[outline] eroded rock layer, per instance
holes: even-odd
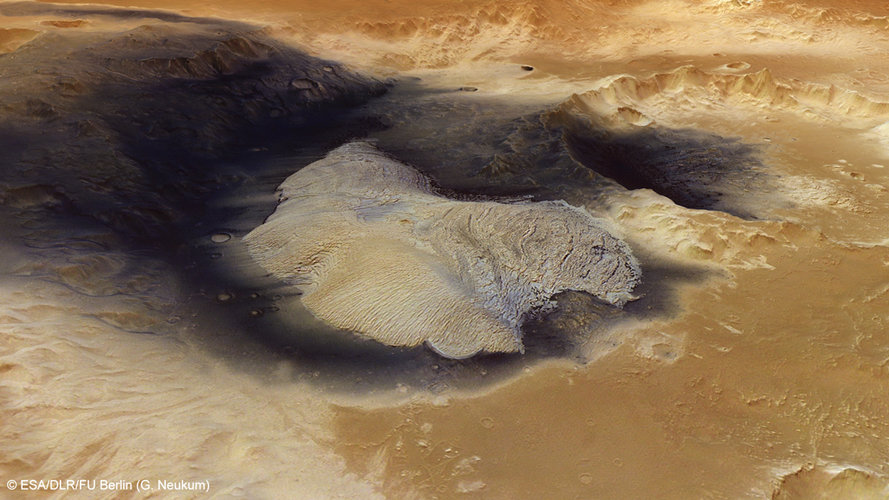
[[[386,156],[367,143],[349,143],[289,177],[281,186],[281,204],[266,222],[245,237],[253,257],[271,273],[300,287],[305,294],[302,301],[315,315],[341,328],[357,331],[390,345],[413,346],[424,342],[446,357],[467,357],[479,352],[522,352],[520,327],[526,314],[551,304],[551,296],[565,290],[582,290],[618,306],[627,301],[641,274],[629,247],[582,209],[560,202],[514,203],[451,200],[435,193],[429,180],[411,167]]]

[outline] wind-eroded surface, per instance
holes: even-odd
[[[294,497],[487,498],[887,498],[889,492],[889,112],[889,5],[880,1],[471,1],[463,2],[351,1],[201,2],[127,0],[128,9],[21,2],[0,4],[1,279],[0,313],[0,474],[3,478],[210,479],[211,493],[256,498]],[[562,199],[608,221],[631,247],[642,268],[641,298],[618,313],[577,292],[561,295],[557,311],[524,324],[526,354],[446,361],[427,351],[384,348],[322,325],[302,308],[297,296],[253,265],[239,239],[275,209],[274,188],[292,173],[357,135],[429,176],[441,189],[469,199]],[[383,96],[382,77],[396,80]]]

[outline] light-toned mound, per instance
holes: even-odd
[[[508,204],[489,201],[456,201],[436,195],[428,179],[411,167],[388,157],[368,143],[349,143],[291,176],[281,186],[281,201],[272,217],[245,237],[252,256],[272,274],[301,288],[304,305],[320,318],[340,328],[355,331],[393,346],[414,346],[424,342],[444,357],[467,357],[479,352],[523,352],[520,328],[526,313],[551,304],[551,296],[565,290],[585,291],[618,306],[627,301],[640,276],[639,266],[625,243],[611,235],[602,224],[583,210],[558,201]]]

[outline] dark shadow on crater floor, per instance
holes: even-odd
[[[375,125],[346,117],[351,108],[385,91],[386,84],[357,75],[336,63],[311,57],[254,31],[242,31],[239,25],[217,20],[217,24],[189,29],[186,34],[163,23],[143,25],[122,33],[69,36],[65,33],[48,33],[34,40],[13,58],[1,59],[4,78],[0,90],[10,97],[0,118],[4,130],[14,138],[27,138],[22,149],[7,151],[21,176],[9,176],[10,168],[1,176],[12,186],[34,176],[61,186],[77,210],[145,244],[175,246],[179,235],[200,216],[206,196],[244,180],[226,174],[224,164],[241,161],[250,150],[277,147],[318,139],[318,130],[337,130],[323,142],[332,146]]]
[[[613,131],[569,127],[565,133],[565,142],[574,159],[601,175],[612,179],[629,189],[647,188],[669,198],[677,204],[692,209],[720,210],[745,219],[757,219],[757,211],[749,199],[752,193],[762,193],[768,190],[769,175],[764,173],[759,147],[735,139],[690,129],[668,129],[661,127],[636,127],[631,131]]]
[[[445,360],[423,347],[409,349],[391,348],[324,325],[307,314],[293,290],[268,277],[249,257],[239,238],[261,223],[276,207],[275,188],[288,176],[347,140],[373,132],[383,143],[404,144],[445,188],[469,195],[557,195],[547,190],[547,167],[558,161],[570,170],[574,163],[548,130],[524,142],[536,147],[536,154],[523,156],[524,146],[515,151],[515,159],[533,158],[522,178],[506,190],[496,178],[472,179],[497,153],[513,151],[501,143],[520,120],[534,130],[541,122],[524,117],[527,109],[512,110],[504,125],[489,117],[466,128],[464,119],[485,111],[483,102],[463,108],[422,95],[408,104],[399,98],[361,110],[361,104],[385,91],[385,84],[354,74],[339,64],[310,57],[235,22],[200,20],[188,34],[168,29],[164,22],[188,22],[189,17],[137,14],[155,21],[123,33],[82,35],[45,34],[18,51],[15,58],[0,57],[0,94],[11,97],[0,111],[0,143],[12,146],[0,151],[0,187],[8,198],[47,198],[43,214],[56,229],[26,242],[35,250],[58,247],[60,234],[69,231],[65,241],[75,241],[82,228],[101,226],[115,235],[99,250],[114,250],[128,255],[127,269],[153,277],[175,272],[185,288],[170,322],[187,322],[200,344],[230,364],[261,375],[273,374],[282,363],[293,362],[293,378],[344,391],[391,390],[399,384],[435,392],[451,387],[476,388],[500,380],[543,358],[573,356],[580,339],[570,332],[591,334],[626,315],[658,315],[671,313],[670,284],[687,279],[686,271],[644,264],[644,298],[621,311],[603,306],[584,294],[563,294],[557,312],[526,324],[526,355],[484,355],[466,360]],[[21,3],[2,6],[7,15],[47,12],[80,17],[95,15],[131,16],[130,11]],[[431,162],[454,144],[467,147],[460,154],[469,170],[451,169],[449,179]],[[418,113],[428,117],[429,131],[443,125],[428,110],[457,110],[446,126],[447,136],[430,135],[413,120]],[[484,181],[486,187],[477,191],[464,189]],[[407,106],[393,109],[387,121],[385,106]],[[70,58],[60,65],[59,53]],[[570,330],[580,320],[584,328]]]
[[[637,252],[637,257],[644,272],[642,281],[633,292],[639,299],[627,303],[622,309],[618,309],[590,295],[579,292],[566,292],[557,296],[558,307],[555,311],[526,323],[524,327],[526,352],[528,357],[573,357],[578,355],[581,346],[600,335],[616,323],[628,319],[649,320],[657,318],[668,319],[682,311],[678,301],[677,290],[681,285],[702,283],[713,275],[713,271],[700,267],[684,264],[659,261]]]

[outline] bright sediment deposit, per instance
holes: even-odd
[[[437,194],[429,181],[409,166],[391,159],[368,143],[352,142],[334,150],[323,159],[301,169],[281,185],[281,201],[274,214],[244,238],[253,258],[273,275],[300,288],[303,304],[316,316],[340,328],[364,334],[388,345],[412,347],[424,343],[448,358],[466,358],[481,352],[523,352],[521,325],[528,314],[555,305],[551,297],[567,290],[583,291],[618,307],[623,305],[640,279],[639,266],[628,247],[585,211],[562,202],[512,203],[450,200]]]
[[[131,0],[94,6],[20,2],[0,3],[0,290],[0,478],[50,478],[211,480],[211,493],[254,498],[886,498],[889,494],[889,63],[889,4],[873,0],[547,1],[315,1],[233,2]],[[424,348],[394,349],[330,327],[303,306],[297,290],[268,275],[251,258],[241,238],[275,212],[277,187],[289,176],[354,138],[362,138],[429,178],[447,198],[512,204],[562,200],[606,222],[637,256],[643,275],[634,300],[618,311],[578,291],[559,294],[556,309],[522,324],[525,353],[447,360]]]

